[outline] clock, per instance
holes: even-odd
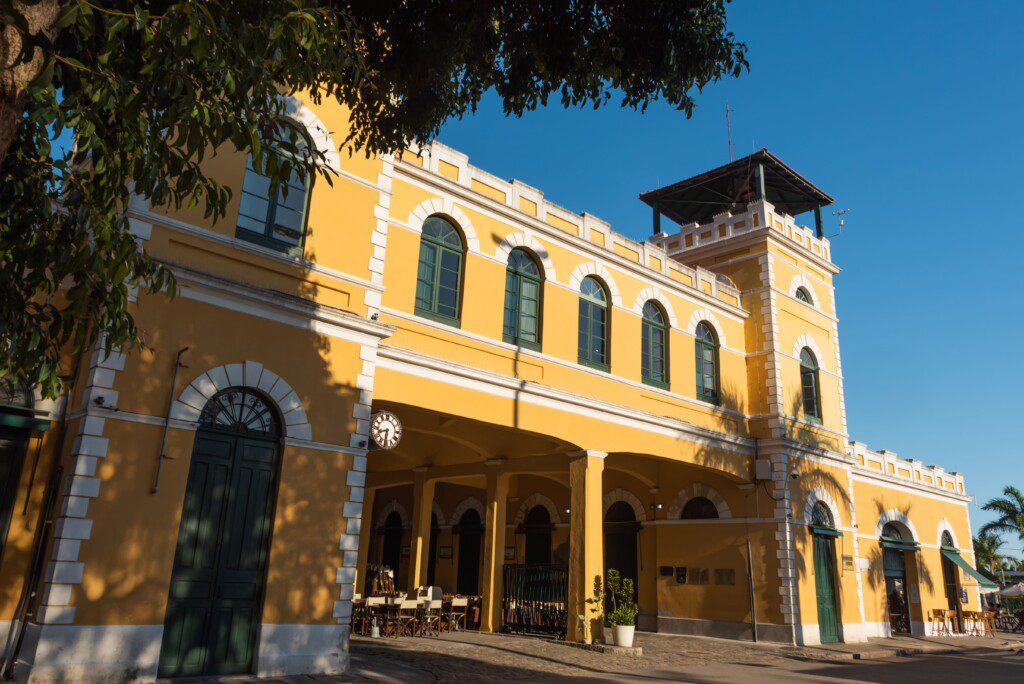
[[[402,426],[400,421],[396,415],[388,411],[379,411],[371,416],[370,434],[378,448],[387,450],[395,448],[399,444],[402,434]]]

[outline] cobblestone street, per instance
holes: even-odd
[[[637,644],[643,647],[643,656],[598,653],[534,638],[467,633],[437,638],[378,640],[355,637],[351,646],[354,680],[399,681],[475,682],[494,680],[574,682],[600,679],[618,681],[688,681],[692,682],[767,681],[822,681],[833,678],[849,681],[889,682],[908,684],[912,682],[957,681],[956,673],[981,675],[988,683],[1019,681],[1024,671],[1024,656],[1019,651],[990,648],[988,643],[973,640],[957,647],[957,653],[871,660],[851,660],[850,653],[713,639],[644,633],[637,635]]]

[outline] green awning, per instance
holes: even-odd
[[[965,572],[974,578],[983,589],[994,589],[998,588],[996,584],[985,577],[961,556],[958,552],[942,549],[941,552],[944,557],[949,559],[961,568]]]
[[[919,546],[917,542],[882,536],[880,540],[882,548],[910,551],[919,551]]]
[[[0,410],[0,426],[23,429],[44,431],[49,429],[51,425],[51,421],[47,419],[42,419],[29,415],[11,412],[7,412]]]
[[[833,528],[825,526],[811,524],[809,527],[812,533],[816,535],[832,537],[842,537],[842,532]]]

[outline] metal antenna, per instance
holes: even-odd
[[[731,112],[734,111],[727,99],[726,106],[727,132],[729,158],[729,162],[733,161],[733,145],[731,133]]]
[[[843,230],[844,224],[844,215],[849,213],[853,210],[848,208],[846,209],[841,209],[831,212],[832,215],[839,217],[838,226],[838,231],[832,235],[826,236],[830,239],[837,236],[841,235]]]

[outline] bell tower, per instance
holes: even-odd
[[[752,430],[756,437],[792,439],[845,454],[847,435],[833,278],[840,270],[832,263],[830,242],[823,234],[821,210],[835,200],[764,148],[750,155],[685,180],[639,195],[653,209],[654,233],[650,241],[663,247],[670,257],[690,266],[701,266],[731,279],[742,293],[742,306],[751,313],[746,326],[747,373]],[[666,218],[678,224],[677,232],[667,233],[662,226]],[[797,217],[809,217],[813,227],[800,226]]]

